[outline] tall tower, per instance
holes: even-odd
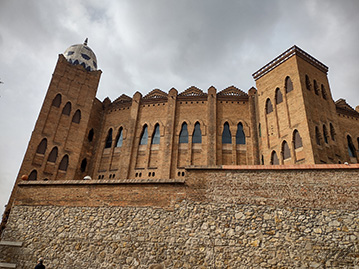
[[[327,74],[329,68],[296,46],[293,46],[268,64],[253,74],[258,90],[259,139],[261,159],[263,164],[292,164],[315,163],[337,163],[343,160],[345,154],[342,147],[338,146],[335,139],[336,133],[339,128],[337,120],[336,108],[331,95]]]
[[[94,130],[99,123],[93,122],[91,115],[96,109],[96,101],[95,97],[101,73],[97,68],[97,62],[96,57],[92,50],[87,46],[87,38],[83,44],[73,45],[66,50],[64,54],[60,54],[50,84],[34,129],[21,167],[17,181],[21,175],[28,175],[28,180],[65,180],[76,179],[89,168],[87,168],[88,158],[91,158],[92,143]]]

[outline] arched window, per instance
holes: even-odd
[[[54,147],[51,151],[50,153],[47,161],[50,162],[55,163],[57,159],[58,153],[58,148],[56,147]]]
[[[285,85],[286,93],[288,93],[292,91],[293,89],[293,85],[291,80],[289,76],[287,78],[286,76]]]
[[[296,129],[293,133],[294,147],[296,149],[301,148],[302,146],[302,139],[298,131]]]
[[[123,129],[121,126],[118,132],[118,136],[117,134],[116,140],[115,147],[121,147],[123,142]]]
[[[74,115],[72,119],[72,122],[79,124],[81,119],[81,111],[79,110],[77,110]]]
[[[160,128],[158,122],[155,126],[154,131],[152,137],[151,145],[152,144],[159,144],[160,142]]]
[[[261,164],[264,165],[264,157],[265,156],[261,155]]]
[[[52,106],[54,106],[58,108],[59,106],[60,108],[61,102],[62,97],[61,94],[57,94],[55,98],[54,98],[52,102]]]
[[[69,159],[68,155],[65,155],[62,159],[61,161],[58,169],[62,171],[67,171]]]
[[[283,102],[283,97],[281,92],[279,88],[277,88],[276,91],[275,96],[276,104],[279,104]]]
[[[230,144],[232,143],[232,139],[230,130],[228,122],[226,122],[225,121],[223,130],[222,135],[222,144]]]
[[[202,143],[202,137],[201,133],[200,124],[199,122],[196,122],[194,128],[193,136],[192,139],[192,143]]]
[[[306,88],[307,90],[311,90],[311,85],[310,80],[307,74],[305,77]]]
[[[88,141],[91,142],[92,142],[94,135],[94,129],[92,128],[89,132],[88,137]]]
[[[283,141],[282,146],[282,154],[283,160],[285,160],[291,157],[291,155],[289,147],[287,142],[285,141]]]
[[[330,132],[331,138],[334,142],[335,140],[335,131],[333,126],[331,122],[330,124]]]
[[[315,127],[315,133],[316,141],[317,145],[321,145],[320,139],[321,140],[319,129],[318,127]]]
[[[108,132],[108,133],[105,143],[105,148],[111,148],[112,144],[112,135],[113,131],[111,127]]]
[[[32,170],[32,171],[29,176],[28,179],[29,180],[37,180],[37,171],[36,170]]]
[[[348,134],[347,136],[348,152],[350,157],[356,157],[356,151],[354,145],[352,141],[352,139]]]
[[[271,156],[271,165],[279,165],[279,161],[278,157],[276,153],[276,151],[272,151]]]
[[[147,145],[148,141],[148,127],[146,123],[143,128],[140,141],[140,145]]]
[[[179,143],[188,143],[188,133],[187,124],[185,121],[182,125],[179,137]]]
[[[87,160],[88,159],[84,158],[81,163],[81,164],[80,168],[81,172],[85,172],[87,165]]]
[[[326,101],[327,97],[327,96],[325,88],[323,84],[321,84],[321,88],[322,96]]]
[[[328,134],[327,129],[325,125],[323,125],[323,135],[325,143],[328,144]]]
[[[69,116],[71,112],[71,103],[69,102],[67,102],[62,111],[62,114]]]
[[[317,83],[316,79],[315,81],[314,79],[314,90],[316,95],[319,95],[319,89]]]
[[[273,107],[270,99],[268,98],[266,102],[266,114],[268,114],[272,112],[273,111]]]
[[[236,144],[246,144],[246,140],[244,131],[242,123],[240,123],[237,125],[236,140]]]
[[[43,138],[39,145],[38,145],[36,153],[41,154],[45,154],[47,147],[47,139],[45,138]]]

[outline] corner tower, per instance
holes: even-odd
[[[296,46],[293,46],[268,64],[253,74],[258,90],[259,139],[261,160],[265,164],[289,164],[338,163],[345,154],[335,141],[335,135],[338,128],[336,108],[331,95],[327,74],[329,68]]]
[[[93,122],[91,115],[96,107],[96,101],[95,97],[101,73],[97,68],[97,62],[96,57],[92,50],[87,46],[87,38],[83,44],[73,45],[66,50],[64,54],[60,54],[48,89],[38,118],[29,143],[17,180],[23,175],[28,175],[28,180],[68,180],[76,178],[87,169],[88,158],[91,158],[91,133],[90,126],[97,126]]]

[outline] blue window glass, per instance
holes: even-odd
[[[245,132],[244,134],[244,132],[242,123],[240,123],[237,125],[236,140],[236,144],[246,144]]]
[[[122,126],[119,130],[119,132],[117,136],[116,142],[116,146],[114,147],[121,147],[123,142],[123,131]]]
[[[112,135],[113,131],[112,128],[108,131],[108,133],[105,144],[105,148],[111,148],[112,144]]]
[[[156,124],[155,127],[154,132],[152,138],[152,140],[151,144],[159,144],[160,142],[160,133],[159,124]]]
[[[348,152],[350,157],[356,157],[355,150],[355,148],[352,141],[351,137],[348,134],[347,138],[348,148]]]
[[[90,60],[90,58],[87,54],[83,54],[82,52],[81,56],[85,59],[88,60]]]
[[[228,122],[227,121],[224,125],[224,128],[222,134],[222,144],[230,144],[232,143],[232,139],[230,130]]]
[[[148,129],[147,125],[144,125],[140,141],[140,145],[147,145],[148,139]]]
[[[67,54],[67,56],[73,55],[74,53],[74,51],[69,51]]]
[[[198,121],[195,125],[194,131],[193,134],[192,143],[202,143],[202,139],[200,125]]]
[[[182,126],[179,138],[179,143],[188,143],[188,134],[187,123],[184,122],[182,125]]]

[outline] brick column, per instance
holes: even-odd
[[[215,166],[216,164],[216,157],[217,133],[217,124],[216,111],[217,99],[216,90],[213,86],[208,89],[208,102],[207,100],[208,107],[207,122],[208,126],[207,139],[207,166]]]

